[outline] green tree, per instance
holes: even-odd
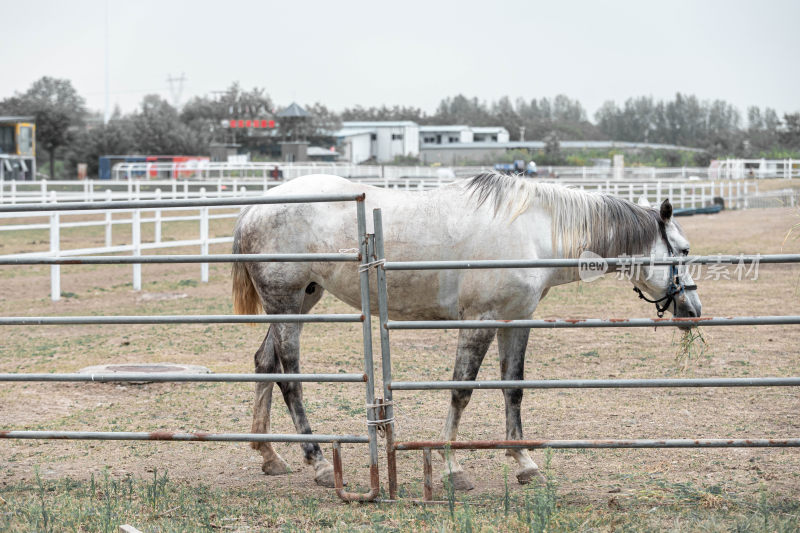
[[[110,123],[81,131],[76,134],[66,156],[68,166],[74,172],[78,163],[87,163],[89,176],[98,176],[99,157],[105,155],[112,155],[129,154],[135,151],[135,147],[131,130],[132,126],[130,120],[121,118],[117,112],[109,122]]]
[[[180,121],[178,113],[167,101],[157,95],[146,95],[143,100],[140,109],[131,119],[132,126],[131,133],[135,148],[144,153],[155,155],[177,154],[194,155],[208,153],[208,142],[199,133]]]
[[[779,134],[781,143],[789,150],[800,150],[800,112],[792,114],[786,113],[784,115],[784,125]]]
[[[0,103],[0,108],[4,113],[26,115],[34,115],[36,122],[36,136],[37,146],[47,152],[49,159],[50,177],[55,178],[55,160],[57,151],[69,144],[72,137],[83,122],[86,115],[85,100],[77,92],[69,80],[45,76],[34,82],[27,91],[9,98]]]

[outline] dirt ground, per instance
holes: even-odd
[[[567,390],[529,391],[523,403],[525,438],[800,438],[800,397],[794,388]],[[707,349],[689,361],[685,371],[676,360],[679,335],[671,329],[589,329],[534,331],[527,351],[527,379],[682,377],[800,376],[800,329],[795,326],[704,328]],[[250,427],[252,384],[0,384],[0,386],[0,429],[248,432]],[[145,442],[73,442],[0,440],[0,485],[40,476],[86,478],[108,466],[113,477],[146,476],[148,472],[168,470],[171,480],[226,486],[263,486],[266,494],[313,496],[329,489],[317,487],[297,445],[275,445],[294,470],[289,476],[267,477],[260,472],[260,457],[244,444]],[[694,449],[686,450],[554,450],[549,468],[563,496],[572,501],[596,501],[646,491],[654,495],[680,483],[715,487],[732,494],[752,493],[762,488],[791,498],[800,494],[800,452],[796,449]],[[0,372],[72,372],[86,366],[106,363],[169,362],[205,365],[216,372],[249,372],[265,328],[240,325],[4,327],[0,347]],[[143,265],[144,291],[131,291],[130,266],[62,266],[62,301],[49,301],[49,267],[0,267],[0,312],[3,316],[121,314],[231,314],[229,266],[211,265],[211,283],[199,284],[199,265]],[[695,254],[799,253],[800,239],[783,240],[789,228],[800,221],[796,209],[757,209],[681,219]],[[756,280],[697,279],[705,316],[800,314],[800,267],[787,265],[761,265]],[[654,317],[652,306],[638,300],[626,281],[609,279],[554,288],[540,306],[535,317]],[[398,331],[391,334],[395,380],[449,379],[454,357],[457,331]],[[359,372],[362,364],[360,324],[309,324],[302,337],[303,372]],[[320,433],[364,433],[364,399],[359,384],[306,384],[304,394],[313,429]],[[398,440],[437,439],[447,411],[449,392],[395,392]],[[500,391],[476,391],[461,423],[462,439],[504,438],[503,399]],[[461,452],[461,463],[476,482],[475,494],[502,494],[506,471],[513,489],[515,465],[499,451]],[[398,452],[401,495],[421,495],[421,452]],[[366,448],[350,444],[344,447],[345,473],[352,486],[364,486],[368,479]],[[3,233],[0,254],[46,248],[47,232]],[[101,233],[75,229],[61,232],[65,248],[103,242]],[[273,432],[294,432],[288,412],[278,397],[273,408]],[[499,378],[496,343],[486,359],[478,379]],[[314,313],[350,312],[346,306],[326,295]],[[164,238],[196,235],[196,225],[177,225]],[[215,222],[211,236],[230,235],[232,220]],[[536,450],[534,460],[543,465],[546,454]],[[385,487],[385,464],[381,452],[381,473]],[[126,234],[119,230],[114,238],[124,241]]]

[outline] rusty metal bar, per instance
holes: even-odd
[[[712,264],[750,264],[754,263],[765,264],[800,263],[800,254],[774,254],[772,255],[747,255],[687,256],[654,258],[656,257],[623,257],[584,259],[579,258],[575,259],[488,260],[436,261],[387,261],[384,266],[386,270],[424,270],[469,269],[517,268],[564,268],[577,267],[597,262],[604,263],[610,267],[641,265],[654,266],[673,265]]]
[[[218,323],[234,324],[267,323],[355,323],[364,321],[364,315],[356,314],[288,314],[284,315],[189,315],[133,316],[73,316],[51,317],[34,316],[28,317],[0,317],[0,326],[7,325],[55,325],[96,324],[203,324]]]
[[[431,448],[423,448],[423,472],[424,476],[423,483],[423,501],[428,502],[433,500],[433,492],[432,465]]]
[[[394,382],[390,385],[392,390],[439,390],[462,389],[545,389],[596,388],[652,388],[675,387],[735,387],[800,386],[800,377],[766,377],[762,378],[686,378],[664,379],[605,379],[585,380],[581,379],[567,380],[496,380],[474,381],[442,381]]]
[[[344,490],[343,473],[340,442],[334,440],[333,446],[334,487],[338,496],[345,501],[374,501],[377,497],[379,493],[379,475],[377,462],[370,465],[370,490],[366,493],[361,493],[349,492]]]
[[[5,439],[85,440],[113,440],[132,441],[136,440],[153,441],[193,441],[216,442],[276,442],[299,443],[331,443],[335,442],[352,443],[368,443],[368,437],[352,435],[310,434],[263,434],[241,433],[207,433],[197,432],[191,433],[166,431],[140,432],[95,432],[73,431],[26,431],[0,430],[0,438]]]
[[[662,440],[640,439],[623,439],[615,440],[611,439],[591,440],[498,440],[476,441],[417,441],[397,442],[395,446],[396,450],[453,449],[521,449],[556,448],[560,449],[577,448],[707,448],[750,447],[800,447],[800,438],[792,439],[666,439]]]
[[[0,256],[0,265],[67,265],[90,264],[151,264],[228,263],[251,262],[336,262],[359,261],[359,254],[333,253],[310,253],[308,254],[243,254],[179,255],[123,256],[84,256],[62,257],[44,257],[40,256],[8,257]]]
[[[229,383],[248,382],[328,382],[351,383],[366,382],[366,375],[353,373],[345,374],[317,374],[313,373],[299,374],[285,374],[281,373],[265,374],[226,373],[212,374],[184,374],[172,372],[115,372],[113,373],[89,374],[65,373],[56,374],[38,373],[0,373],[0,382],[96,382],[100,383],[111,382],[221,382]]]
[[[103,210],[116,209],[149,209],[158,208],[235,206],[271,204],[300,203],[335,202],[356,201],[363,202],[365,194],[315,194],[250,197],[222,198],[210,198],[171,200],[108,201],[98,202],[69,202],[61,203],[0,205],[0,213],[9,212],[35,212],[68,211]]]
[[[789,325],[800,324],[800,316],[794,315],[780,316],[703,317],[679,318],[636,318],[624,319],[620,318],[604,319],[589,318],[585,319],[506,320],[448,320],[426,321],[389,321],[385,326],[390,330],[427,329],[533,328],[538,329],[563,328],[604,328],[627,327],[654,327],[677,326],[689,327],[700,326],[731,326],[754,325]]]

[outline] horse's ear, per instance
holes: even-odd
[[[662,221],[667,222],[669,221],[673,214],[673,208],[671,204],[667,198],[662,203],[660,207],[660,214]]]
[[[649,208],[652,207],[650,203],[645,195],[643,195],[639,197],[638,201],[638,205],[645,208]]]

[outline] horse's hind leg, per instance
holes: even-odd
[[[265,383],[257,382],[255,389],[255,400],[251,433],[269,433],[270,427],[270,415],[274,383]],[[280,364],[277,356],[275,344],[276,340],[274,326],[270,326],[268,332],[255,356],[255,373],[281,373]],[[274,450],[271,442],[252,442],[251,446],[263,456],[262,472],[269,475],[278,475],[290,472],[288,465]]]
[[[453,381],[460,381],[475,380],[481,364],[495,334],[495,329],[482,329],[470,330],[462,329],[459,333],[457,353],[453,373]],[[461,416],[471,397],[472,389],[454,389],[451,394],[451,403],[442,436],[444,440],[452,441],[456,439]],[[445,468],[444,477],[448,478],[455,490],[471,490],[474,486],[457,461],[452,451],[447,452],[443,451],[441,453],[445,461]]]
[[[274,324],[277,343],[276,353],[284,373],[300,373],[300,336],[303,324],[283,324]],[[323,288],[311,282],[298,294],[285,296],[275,300],[281,302],[280,307],[272,306],[267,312],[271,314],[289,314],[299,312],[306,313],[318,302],[324,293]],[[303,404],[302,382],[277,382],[280,388],[298,434],[311,434],[312,432]],[[324,457],[318,443],[301,443],[306,463],[314,466],[316,484],[327,487],[334,487],[333,467]],[[290,305],[294,301],[297,305]]]
[[[503,329],[498,332],[498,344],[500,356],[501,380],[521,380],[524,376],[524,365],[525,353],[530,329],[518,329]],[[506,424],[506,440],[521,440],[523,436],[520,411],[523,394],[523,389],[503,389],[505,402]],[[544,479],[536,464],[531,458],[527,449],[510,449],[505,453],[514,458],[520,467],[516,474],[519,484],[526,484],[532,481],[543,481]]]

